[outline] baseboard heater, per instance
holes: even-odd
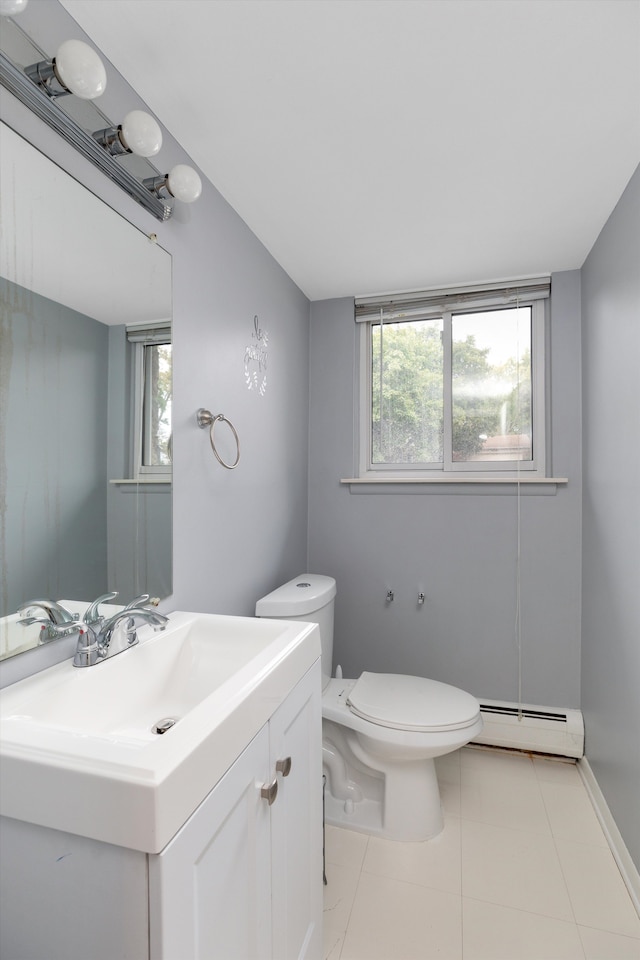
[[[532,752],[578,758],[582,757],[584,752],[584,725],[581,711],[576,709],[560,710],[540,706],[524,705],[498,701],[484,700],[480,704],[484,725],[483,733],[474,739],[473,743]]]

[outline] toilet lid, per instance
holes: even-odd
[[[392,728],[424,732],[436,730],[454,730],[473,725],[479,713],[479,703],[471,694],[450,685],[421,677],[393,674],[380,674],[364,672],[350,691],[347,703],[353,713],[376,724]]]

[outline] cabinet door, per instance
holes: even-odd
[[[260,795],[261,786],[270,779],[268,730],[266,726],[254,739],[163,852],[149,858],[150,882],[151,960],[266,960],[271,957],[271,886],[269,833],[270,807]]]
[[[322,769],[321,742],[321,676],[319,661],[298,684],[270,720],[271,762],[274,771],[279,760],[285,768],[278,775],[278,794],[271,810],[272,896],[272,925],[273,959],[278,960],[316,960],[322,957]],[[290,758],[290,768],[287,772],[286,758]]]

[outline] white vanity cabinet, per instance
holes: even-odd
[[[320,675],[318,663],[303,678],[163,852],[149,857],[150,960],[270,960],[318,960],[322,951],[322,803]]]
[[[269,686],[261,687],[261,725],[256,725],[246,713],[248,745],[160,853],[149,853],[5,816],[0,817],[0,894],[3,902],[0,923],[0,957],[13,960],[207,960],[320,960],[322,951],[322,801],[320,660],[314,659],[287,695],[271,700]],[[69,793],[68,804],[73,810],[77,800]],[[272,713],[264,704],[273,702]]]

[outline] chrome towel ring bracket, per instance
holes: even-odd
[[[203,429],[209,426],[209,434],[211,447],[214,454],[219,463],[225,468],[231,470],[238,466],[240,455],[240,447],[238,434],[234,426],[230,420],[222,414],[214,415],[203,407],[197,411],[196,418],[198,426]],[[235,461],[232,463],[226,462],[220,455],[216,447],[215,440],[215,427],[218,422],[226,423],[229,427],[235,439],[237,450]]]

